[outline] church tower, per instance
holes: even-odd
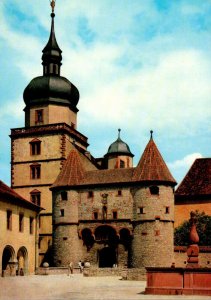
[[[73,146],[72,143],[85,151],[88,145],[86,137],[77,131],[77,104],[79,100],[79,93],[77,88],[67,79],[61,76],[62,52],[58,45],[55,34],[54,25],[54,20],[55,16],[54,11],[55,1],[51,0],[52,11],[51,16],[51,30],[49,39],[43,50],[42,59],[43,71],[43,75],[32,79],[26,88],[23,95],[25,104],[25,127],[21,128],[11,129],[11,187],[19,194],[44,208],[40,215],[39,256],[39,261],[40,265],[44,260],[50,261],[46,256],[50,252],[52,235],[52,197],[49,188],[55,180],[59,173],[69,153]]]

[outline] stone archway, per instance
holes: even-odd
[[[110,268],[117,264],[116,249],[114,247],[110,247],[109,246],[102,248],[99,252],[99,268]]]
[[[27,250],[24,246],[20,248],[19,249],[17,253],[18,268],[17,272],[19,276],[20,275],[28,274],[28,254]]]
[[[115,229],[111,226],[106,225],[102,225],[98,227],[97,227],[95,231],[95,240],[98,244],[103,246],[102,248],[98,250],[98,263],[100,268],[111,267],[115,264],[116,266],[117,262],[117,249],[119,238],[117,234]]]
[[[12,246],[8,245],[4,248],[2,256],[2,276],[14,276],[16,273],[16,265],[15,252]]]

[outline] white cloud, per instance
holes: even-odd
[[[211,117],[210,103],[211,99],[211,88],[210,84],[211,80],[210,63],[202,53],[191,49],[187,50],[170,52],[165,55],[161,56],[157,64],[143,67],[138,70],[128,70],[128,66],[122,66],[116,63],[116,59],[122,55],[122,51],[118,46],[110,47],[102,46],[98,45],[90,51],[85,49],[79,53],[71,54],[71,62],[67,63],[65,69],[70,68],[70,73],[74,79],[78,79],[81,85],[82,95],[79,106],[83,112],[84,118],[81,122],[85,122],[91,118],[93,122],[101,123],[105,121],[103,117],[106,112],[106,122],[111,122],[114,124],[126,123],[129,130],[134,128],[134,124],[140,124],[143,129],[152,128],[156,128],[159,130],[166,130],[166,126],[174,134],[182,133],[185,134],[192,134],[200,128],[200,124],[206,124],[207,130],[209,128],[208,124]]]
[[[3,103],[0,112],[0,117],[1,121],[4,117],[5,119],[12,116],[13,120],[16,119],[20,119],[18,120],[23,121],[24,119],[24,113],[23,111],[24,107],[24,103],[22,98],[20,96],[18,99],[12,100],[10,98],[9,102],[3,105]],[[10,126],[13,126],[11,123]],[[12,102],[12,106],[11,104]]]
[[[168,163],[168,166],[173,170],[184,168],[186,168],[184,169],[190,168],[190,167],[197,158],[202,158],[202,154],[200,153],[191,153],[193,154],[189,154],[182,158],[182,159],[174,161],[175,162]]]

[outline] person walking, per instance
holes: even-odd
[[[83,268],[81,260],[78,262],[78,266],[80,270],[80,274],[81,273],[83,272]]]
[[[73,273],[73,264],[74,263],[70,262],[68,268],[68,276],[72,275]]]

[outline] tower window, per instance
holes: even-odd
[[[93,214],[93,219],[96,220],[98,219],[98,211],[94,211]]]
[[[7,228],[8,230],[12,230],[12,211],[11,210],[7,210]]]
[[[144,207],[139,207],[138,209],[138,213],[141,214],[145,214],[144,209]]]
[[[62,191],[64,192],[61,192],[61,199],[64,200],[68,200],[67,196],[67,192],[66,191]]]
[[[125,168],[125,162],[122,160],[120,160],[120,168]]]
[[[117,219],[117,211],[113,211],[113,219]]]
[[[170,212],[170,207],[166,206],[165,209],[165,214],[169,214]]]
[[[107,220],[107,206],[104,205],[102,209],[102,213],[104,221],[106,218]]]
[[[64,209],[61,209],[60,212],[60,216],[63,217],[64,217]]]
[[[30,178],[33,179],[40,179],[41,175],[41,165],[37,164],[33,164],[35,165],[31,165],[30,168],[30,174],[31,172],[30,176],[31,174]]]
[[[35,121],[36,125],[38,123],[43,123],[43,109],[41,110],[35,110]]]
[[[94,195],[93,191],[88,191],[88,198],[92,198]]]
[[[30,144],[30,154],[33,155],[40,155],[41,153],[41,141],[40,141],[36,139],[36,140],[31,141]]]
[[[149,187],[151,195],[159,195],[159,187],[157,186],[153,186]]]
[[[35,190],[30,193],[31,197],[31,202],[39,206],[41,205],[41,195],[40,191],[36,190]]]
[[[30,234],[33,234],[34,230],[33,231],[34,227],[34,218],[32,217],[31,216],[29,220],[30,224],[29,222],[29,228]]]
[[[24,230],[24,215],[25,214],[21,213],[19,215],[19,232],[23,232]]]
[[[118,190],[118,191],[117,195],[120,196],[122,196],[122,190]]]

